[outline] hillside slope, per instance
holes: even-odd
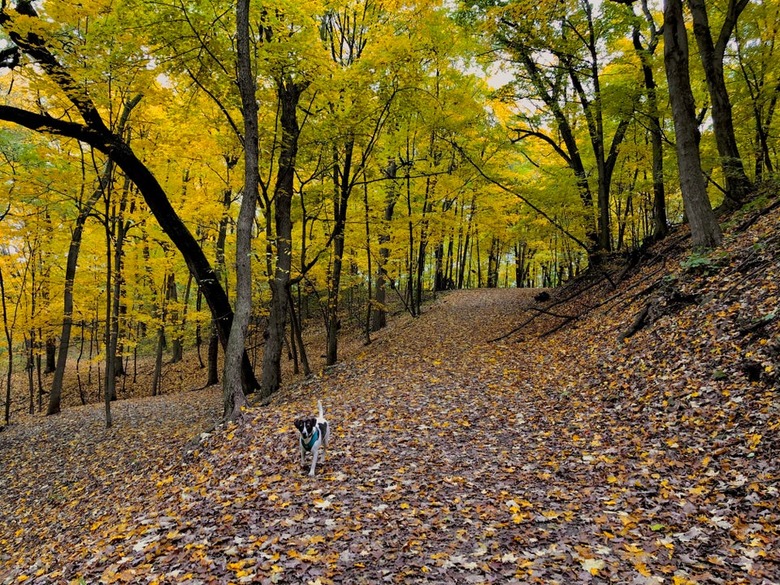
[[[780,402],[778,396],[780,239],[778,210],[735,218],[724,248],[708,256],[689,256],[682,231],[651,249],[634,267],[606,267],[538,302],[530,290],[464,290],[441,296],[419,319],[399,318],[369,346],[337,367],[280,392],[269,406],[250,410],[242,422],[186,442],[218,416],[219,397],[215,389],[117,403],[115,429],[103,430],[99,407],[73,408],[57,418],[25,420],[0,435],[0,583],[90,583],[634,583],[779,583]],[[300,468],[292,420],[313,412],[319,398],[335,427],[333,446],[314,479]]]

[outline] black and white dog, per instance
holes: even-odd
[[[322,402],[318,400],[318,407],[319,413],[317,418],[312,417],[294,420],[294,424],[299,433],[299,442],[301,457],[301,466],[305,468],[305,455],[308,451],[312,453],[312,461],[309,473],[309,476],[314,476],[318,457],[324,464],[325,450],[330,440],[330,425],[324,416]]]

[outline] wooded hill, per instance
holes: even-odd
[[[0,434],[0,583],[503,583],[767,584],[780,578],[780,465],[779,414],[780,321],[777,312],[780,273],[780,200],[774,191],[726,220],[724,245],[709,254],[690,255],[688,230],[680,229],[626,262],[605,265],[556,290],[483,289],[445,292],[418,317],[394,317],[369,347],[356,342],[343,362],[274,395],[269,405],[248,410],[239,422],[211,428],[222,417],[216,388],[122,401],[114,404],[115,426],[106,430],[99,405],[69,408],[56,417],[24,416]],[[321,399],[334,430],[332,447],[313,479],[300,466],[293,419],[313,412]]]
[[[4,424],[0,433],[0,580],[4,583],[500,583],[763,584],[780,582],[778,486],[778,197],[776,191],[779,3],[743,0],[602,1],[572,0],[446,2],[149,0],[1,0],[0,10],[0,275]],[[300,469],[292,420],[312,413],[319,398],[334,426],[334,444],[313,480]]]
[[[427,293],[478,287],[559,285],[613,253],[634,253],[686,220],[691,228],[690,250],[716,248],[722,239],[713,206],[728,212],[746,203],[777,168],[778,8],[774,2],[678,0],[506,2],[300,2],[96,0],[4,0],[0,5],[0,285],[2,300],[5,422],[23,410],[57,414],[64,405],[103,399],[108,427],[114,400],[130,395],[129,371],[137,378],[137,359],[151,360],[147,392],[154,395],[172,388],[166,363],[182,360],[183,348],[194,348],[204,371],[195,385],[222,383],[225,419],[238,416],[250,392],[267,398],[281,386],[283,356],[291,352],[305,375],[320,354],[330,366],[339,361],[343,332],[360,327],[366,339],[385,326],[391,301],[417,316]],[[325,331],[325,341],[313,347],[304,341]],[[75,361],[79,378],[67,383]]]

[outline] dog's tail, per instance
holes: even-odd
[[[320,400],[317,401],[317,402],[319,413],[319,417],[320,419],[324,418],[324,412],[322,404]]]

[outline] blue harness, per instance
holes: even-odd
[[[309,453],[318,439],[320,435],[320,431],[319,426],[316,426],[312,435],[307,443],[302,442],[304,450]]]

